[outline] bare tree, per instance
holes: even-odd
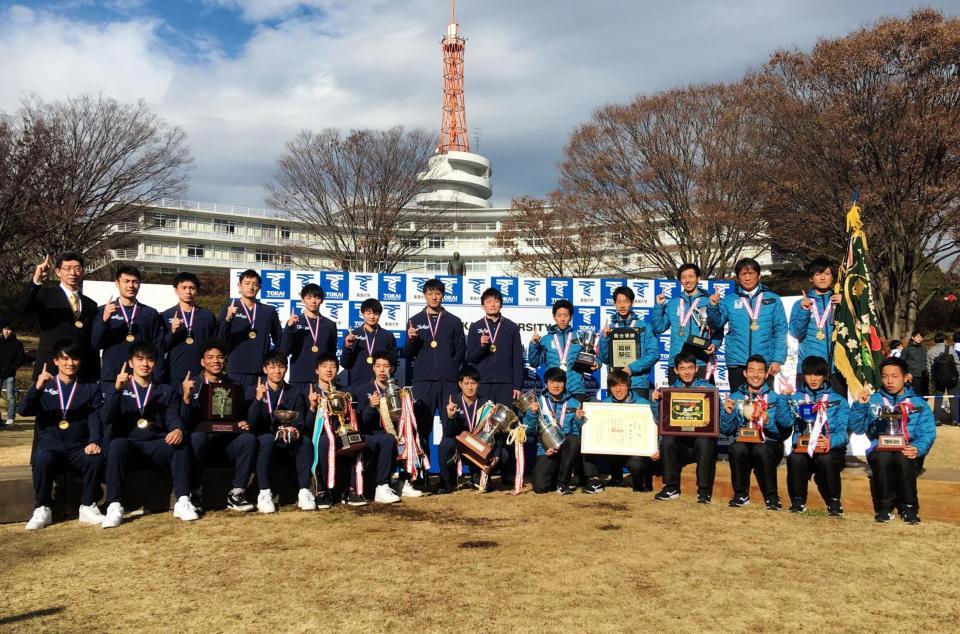
[[[555,193],[550,195],[547,204],[541,199],[526,197],[513,200],[509,217],[501,223],[501,228],[496,237],[496,247],[504,250],[507,259],[519,274],[544,277],[553,276],[589,277],[597,272],[603,264],[607,245],[604,231],[590,222],[590,216],[572,202]]]
[[[391,272],[405,259],[420,253],[426,248],[426,238],[444,228],[443,209],[411,208],[416,195],[424,191],[425,179],[422,173],[435,149],[435,136],[420,130],[405,131],[401,126],[384,131],[354,129],[345,135],[336,129],[326,129],[318,134],[305,129],[286,145],[286,152],[279,158],[279,172],[268,186],[270,194],[268,204],[309,225],[315,244],[311,246],[336,269]]]
[[[664,275],[674,276],[678,262],[695,262],[706,277],[726,276],[742,253],[763,253],[765,224],[762,212],[763,190],[751,170],[759,154],[755,138],[753,116],[743,99],[741,86],[711,85],[685,88],[637,98],[630,104],[603,106],[570,137],[561,166],[560,190],[569,198],[578,200],[581,208],[593,210],[594,222],[618,237],[623,247],[635,250],[652,267]],[[625,273],[638,272],[620,266]]]
[[[823,253],[843,254],[845,246],[844,216],[852,190],[859,189],[871,259],[880,328],[887,337],[900,338],[912,331],[918,312],[933,295],[921,293],[921,281],[934,267],[956,266],[960,247],[960,83],[960,20],[946,20],[941,13],[928,9],[915,12],[907,19],[888,19],[838,39],[821,41],[810,54],[794,51],[776,53],[764,70],[752,77],[755,107],[764,119],[765,143],[770,150],[765,177],[771,191],[771,236],[783,252],[801,260]]]

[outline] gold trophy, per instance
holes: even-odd
[[[332,390],[322,397],[324,407],[331,427],[335,432],[337,456],[351,455],[361,450],[366,446],[362,436],[359,432],[350,394],[336,390]]]

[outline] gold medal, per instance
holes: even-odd
[[[752,320],[751,322],[750,329],[753,331],[758,331],[759,329],[759,324],[756,320]]]
[[[58,425],[59,429],[63,430],[67,430],[69,427],[69,421],[65,419],[64,419],[60,421]]]
[[[187,345],[191,345],[194,343],[194,339],[193,338],[188,336],[185,340],[185,342]]]
[[[489,348],[491,353],[496,352],[497,348],[495,344],[491,344]]]
[[[138,428],[143,429],[147,428],[149,426],[149,422],[145,419],[143,418],[139,418],[136,423]]]
[[[256,331],[252,330],[248,333],[248,338],[252,340],[257,338],[257,334]]]
[[[83,323],[82,321],[78,319],[74,323],[75,327],[79,329],[82,329],[84,324]]]
[[[430,343],[430,347],[433,348],[437,348],[438,346],[438,344],[436,340],[432,340]]]
[[[311,351],[315,353],[319,351],[319,347],[315,345],[314,345],[311,347]]]
[[[369,364],[373,364],[373,360],[374,360],[372,356],[368,356],[365,361]]]
[[[826,337],[824,330],[820,329],[818,329],[816,337],[819,340],[824,340]]]
[[[132,333],[128,333],[128,334],[125,338],[127,342],[133,342],[135,339],[135,337]]]

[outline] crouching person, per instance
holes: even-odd
[[[540,494],[555,491],[562,496],[574,493],[569,481],[575,471],[582,486],[586,484],[583,461],[580,449],[580,431],[584,415],[581,402],[566,390],[566,372],[553,366],[545,372],[544,377],[547,387],[543,391],[539,402],[526,413],[524,420],[528,435],[536,435],[538,439],[537,456],[533,473],[533,492]],[[554,449],[545,446],[539,430],[541,413],[546,425],[557,426],[564,436],[562,444]]]
[[[132,346],[128,359],[117,376],[112,389],[107,392],[103,408],[104,435],[108,440],[106,471],[108,508],[101,525],[106,529],[121,525],[124,510],[122,504],[127,466],[133,462],[147,462],[158,468],[170,469],[176,501],[173,513],[175,517],[185,521],[198,520],[198,515],[189,498],[189,451],[186,444],[185,429],[176,395],[170,386],[153,382],[152,377],[156,363],[157,349],[150,343],[141,343]]]
[[[22,416],[35,416],[36,445],[32,462],[35,508],[34,513],[26,525],[27,530],[43,529],[53,521],[51,507],[53,482],[57,476],[68,471],[81,473],[83,477],[79,522],[89,524],[100,524],[104,518],[96,504],[99,498],[103,459],[100,414],[102,398],[98,383],[79,382],[78,374],[84,352],[77,344],[63,342],[54,347],[52,359],[56,375],[50,372],[49,364],[45,364],[36,381],[19,405],[18,410]]]
[[[364,470],[375,475],[376,483],[373,500],[377,503],[395,503],[400,501],[400,497],[390,484],[391,479],[396,470],[398,452],[397,431],[383,397],[394,368],[392,354],[384,350],[372,353],[374,378],[368,382],[355,384],[351,389],[357,405],[357,415],[360,431],[366,444],[364,451]],[[398,489],[406,495],[409,490],[416,497],[423,494],[409,485],[409,480],[404,480],[402,484],[398,481]]]
[[[302,387],[286,383],[284,379],[287,371],[287,358],[281,350],[275,349],[264,356],[263,371],[267,379],[258,383],[249,410],[247,419],[257,439],[256,475],[260,491],[257,500],[257,510],[262,513],[276,512],[271,485],[270,469],[273,455],[278,451],[288,453],[294,460],[298,485],[298,508],[305,511],[316,510],[316,501],[310,489],[312,478],[311,470],[314,454],[308,431],[306,399]],[[281,416],[290,411],[295,418],[288,420],[274,419],[277,412]]]

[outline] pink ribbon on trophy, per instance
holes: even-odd
[[[754,411],[750,422],[759,432],[762,441],[766,440],[764,428],[762,421],[763,412],[768,412],[769,406],[766,394],[757,394],[753,401]]]
[[[889,407],[895,410],[899,409],[901,416],[901,433],[904,437],[905,444],[910,444],[908,427],[909,415],[916,407],[909,401],[905,400],[895,405],[891,405],[889,401],[886,397],[883,397],[884,403]]]
[[[323,428],[328,440],[328,451],[327,486],[328,490],[332,490],[335,485],[336,463],[336,448],[335,437],[327,404],[324,400],[322,408],[324,415]],[[362,459],[362,452],[358,452],[356,456],[354,468],[357,477],[355,490],[358,494],[362,494],[363,486]],[[356,430],[356,417],[351,403],[347,403],[351,427]]]
[[[829,395],[826,392],[819,401],[813,405],[813,410],[816,414],[814,425],[812,429],[807,451],[808,456],[813,457],[818,442],[822,432],[824,432],[829,435],[829,427],[827,418],[828,400]]]
[[[403,439],[403,447],[400,453],[400,459],[405,465],[405,470],[415,480],[420,470],[430,468],[429,458],[424,455],[421,463],[420,456],[424,454],[420,444],[416,420],[414,414],[412,400],[404,397],[401,402],[401,412],[399,436]]]

